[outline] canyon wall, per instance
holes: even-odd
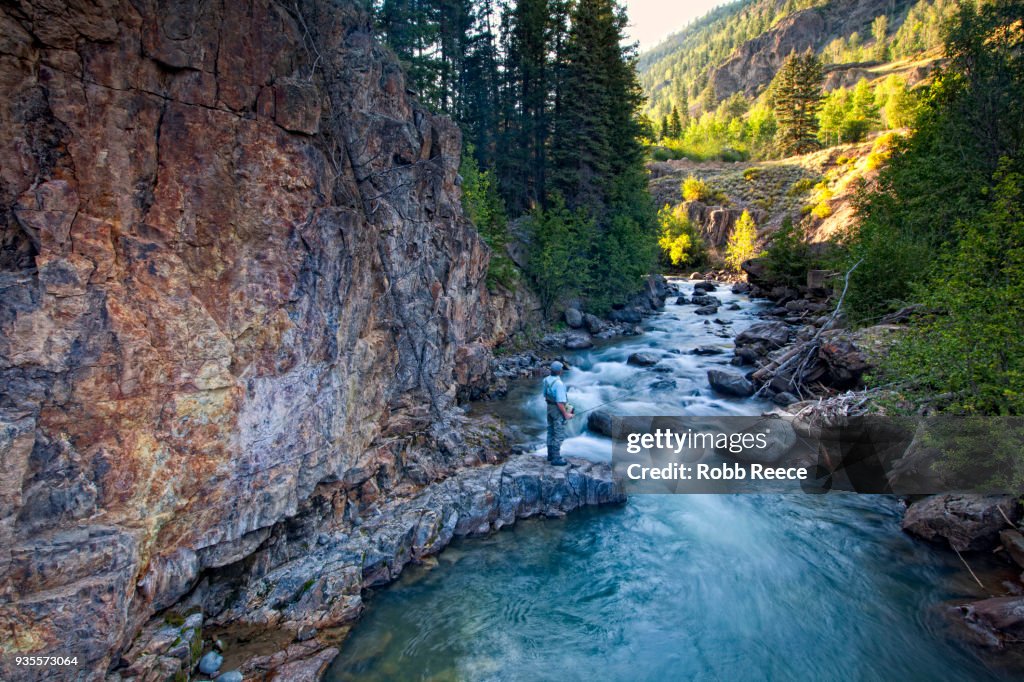
[[[457,169],[461,143],[457,127],[415,105],[395,58],[373,41],[368,18],[354,1],[117,0],[50,2],[0,3],[0,540],[0,639],[5,667],[19,654],[77,655],[84,680],[102,675],[146,620],[191,592],[201,576],[249,556],[324,485],[362,490],[369,497],[443,478],[461,463],[459,429],[442,428],[460,389],[484,373],[486,248],[460,212]],[[28,674],[3,667],[0,678]],[[474,361],[456,371],[459,357]]]
[[[758,96],[771,81],[787,57],[794,52],[800,53],[808,49],[819,51],[836,38],[844,38],[857,31],[863,41],[870,40],[872,22],[877,16],[906,11],[913,3],[908,0],[834,0],[825,5],[798,11],[783,18],[762,34],[739,46],[725,61],[710,72],[709,81],[718,102],[740,91],[748,96]],[[854,85],[858,77],[835,73],[831,79],[831,87],[851,81]],[[890,28],[890,33],[900,27],[895,22]]]

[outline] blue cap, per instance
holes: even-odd
[[[563,364],[559,361],[553,361],[550,366],[550,370],[553,372],[559,372],[563,370]]]

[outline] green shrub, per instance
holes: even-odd
[[[908,393],[919,399],[948,396],[941,407],[958,413],[1024,415],[1024,241],[1024,174],[1000,170],[990,206],[974,221],[959,224],[960,237],[956,250],[941,259],[941,265],[927,283],[917,286],[915,294],[935,314],[895,347],[883,370],[908,382]]]
[[[806,281],[806,274],[814,265],[809,246],[806,241],[806,235],[802,228],[795,226],[792,220],[787,217],[784,221],[781,228],[772,235],[771,241],[764,254],[768,272],[772,280],[787,285],[797,285]]]
[[[584,292],[589,285],[590,259],[589,250],[594,229],[593,221],[582,212],[569,210],[562,199],[556,195],[552,199],[547,210],[537,208],[529,215],[530,251],[527,270],[533,291],[537,294],[545,316],[549,316],[555,304],[561,300],[575,298]]]
[[[822,219],[829,218],[832,214],[832,209],[828,201],[821,201],[811,209],[811,213],[815,218]]]
[[[671,149],[661,146],[651,148],[651,156],[652,160],[660,162],[671,160],[677,160],[683,158],[681,154]]]
[[[759,180],[764,173],[764,169],[760,167],[751,167],[743,170],[743,179],[749,182],[755,182]]]
[[[801,178],[793,183],[787,191],[787,196],[791,197],[797,197],[807,193],[813,188],[815,184],[813,180],[809,178]]]
[[[460,166],[460,174],[462,178],[462,203],[465,214],[477,229],[484,241],[492,249],[487,274],[487,285],[493,289],[497,284],[511,289],[518,280],[519,271],[506,253],[508,238],[507,219],[504,204],[499,194],[493,170],[481,171],[474,157],[472,145],[467,145]]]

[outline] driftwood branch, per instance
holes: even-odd
[[[845,273],[843,290],[832,313],[825,322],[808,341],[798,343],[778,358],[756,371],[752,376],[754,380],[763,383],[754,395],[760,396],[767,388],[774,377],[778,376],[792,367],[796,368],[793,374],[792,385],[802,398],[805,387],[801,379],[803,373],[817,354],[820,348],[820,338],[825,331],[830,329],[840,313],[849,288],[850,276],[864,260],[860,259]]]

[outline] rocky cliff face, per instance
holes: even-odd
[[[488,253],[461,213],[456,185],[460,143],[456,126],[419,108],[408,96],[398,63],[373,41],[367,17],[351,2],[76,0],[67,3],[9,2],[0,6],[0,569],[0,628],[4,667],[24,653],[77,655],[83,678],[100,677],[148,618],[191,592],[201,577],[238,562],[282,534],[282,523],[332,499],[338,518],[355,516],[378,496],[440,479],[462,464],[466,440],[446,419],[458,389],[453,377],[458,357],[476,358],[485,333],[481,294]],[[28,673],[0,667],[5,680]]]
[[[722,100],[737,92],[742,92],[749,96],[756,96],[768,85],[788,55],[793,52],[801,52],[810,48],[819,51],[834,38],[847,36],[858,31],[862,38],[870,37],[870,23],[879,15],[900,12],[913,3],[906,0],[835,0],[824,6],[802,10],[785,17],[767,31],[737,48],[727,60],[711,72],[709,82],[718,100]]]

